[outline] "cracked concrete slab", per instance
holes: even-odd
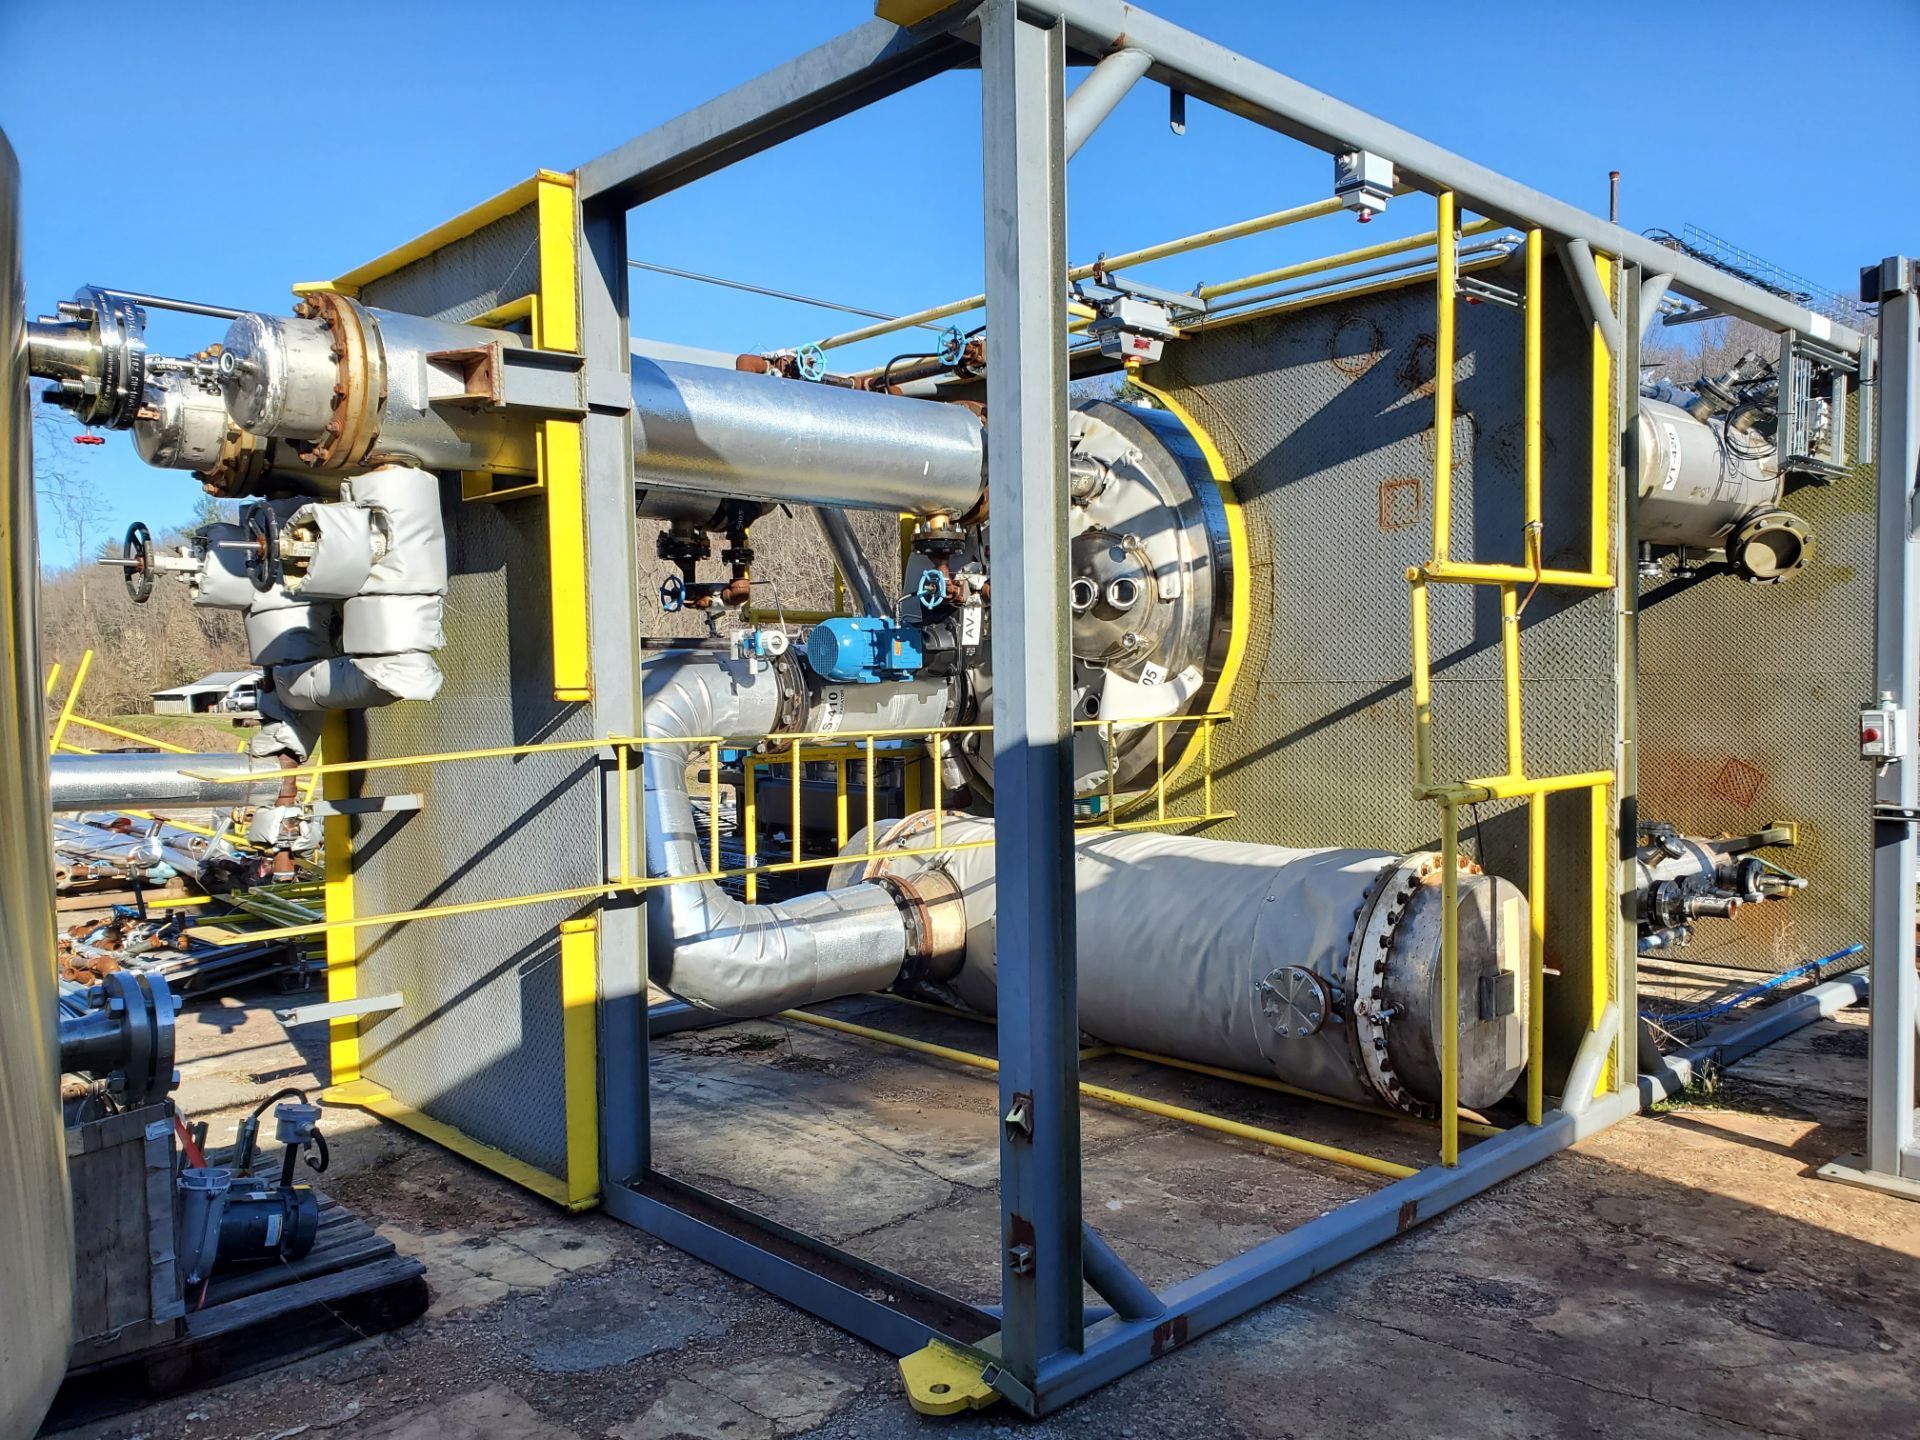
[[[371,1440],[481,1440],[580,1440],[577,1432],[542,1418],[526,1401],[505,1386],[492,1385],[481,1390],[460,1395],[449,1400],[404,1413],[367,1429],[353,1431]],[[300,1432],[290,1427],[284,1433],[290,1436]]]
[[[495,1302],[517,1292],[544,1290],[567,1274],[602,1264],[613,1255],[612,1247],[604,1238],[550,1224],[520,1227],[487,1236],[455,1230],[418,1232],[397,1224],[378,1227],[400,1252],[418,1258],[426,1267],[432,1295],[429,1316],[438,1316]]]
[[[822,1356],[789,1354],[750,1359],[729,1367],[695,1372],[688,1378],[771,1422],[776,1434],[787,1435],[812,1430],[866,1388],[855,1375]]]

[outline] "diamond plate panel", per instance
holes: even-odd
[[[537,287],[537,214],[530,204],[431,254],[361,288],[360,300],[372,306],[454,322],[464,322],[533,292]]]
[[[560,1177],[565,1169],[564,1073],[557,926],[591,906],[556,902],[359,931],[362,993],[401,992],[406,1005],[362,1029],[362,1071],[401,1100],[479,1140]],[[355,837],[355,907],[364,915],[569,888],[600,879],[601,781],[590,751],[375,772],[368,793],[422,793],[421,811],[359,821]],[[436,701],[369,711],[354,729],[356,757],[375,758],[584,738],[598,733],[590,707],[553,702],[545,508],[537,501],[465,505],[451,484],[443,495],[452,572],[445,620],[444,687]],[[368,305],[454,321],[468,320],[537,288],[537,217],[531,204],[361,289]]]
[[[1154,374],[1211,434],[1224,456],[1247,522],[1254,611],[1242,673],[1230,703],[1236,718],[1215,737],[1215,802],[1239,813],[1206,833],[1220,838],[1289,845],[1355,844],[1408,851],[1437,845],[1438,809],[1413,797],[1409,589],[1404,572],[1430,552],[1435,295],[1430,281],[1189,332]],[[1452,558],[1519,563],[1523,552],[1522,315],[1503,306],[1462,304],[1457,317]],[[1540,590],[1521,621],[1526,766],[1536,775],[1611,769],[1620,719],[1616,696],[1617,640],[1611,594]],[[1431,588],[1435,771],[1442,780],[1505,772],[1498,589],[1447,585]],[[1585,571],[1590,553],[1589,337],[1558,265],[1546,270],[1543,495],[1546,564]],[[1549,806],[1549,966],[1569,957],[1585,972],[1589,845],[1584,794]],[[1462,812],[1463,849],[1524,886],[1527,831],[1523,808],[1493,804]],[[1517,290],[1524,278],[1512,263],[1493,277]],[[1564,1000],[1568,1024],[1585,995]]]
[[[401,992],[406,1004],[362,1031],[363,1070],[396,1097],[480,1140],[559,1176],[565,1173],[565,1109],[557,925],[592,903],[564,902],[427,920],[360,932],[362,993]],[[594,751],[560,753],[374,771],[367,793],[422,793],[419,812],[374,817],[360,823],[354,840],[356,906],[363,915],[575,887],[599,880],[600,778]],[[590,708],[553,702],[544,511],[538,504],[462,505],[453,490],[447,503],[451,580],[446,619],[445,686],[436,701],[367,711],[355,744],[358,755],[373,758],[586,738],[595,734]]]
[[[1859,467],[1833,487],[1797,489],[1785,502],[1813,528],[1814,546],[1807,569],[1778,587],[1750,586],[1726,575],[1691,583],[1654,581],[1641,594],[1639,686],[1640,814],[1698,834],[1743,833],[1780,819],[1799,822],[1800,843],[1773,856],[1810,880],[1808,888],[1785,902],[1749,907],[1733,919],[1701,925],[1683,959],[1771,972],[1806,963],[1871,937],[1872,775],[1857,753],[1856,710],[1874,692],[1873,635],[1875,567],[1874,471]],[[1863,953],[1838,968],[1866,963]]]

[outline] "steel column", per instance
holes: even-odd
[[[982,12],[981,49],[987,318],[995,357],[987,377],[989,470],[994,482],[988,534],[998,617],[992,635],[998,925],[1003,1365],[1016,1387],[1032,1388],[1044,1358],[1079,1347],[1082,1337],[1081,1177],[1071,826],[1067,529],[1063,34],[1021,20],[1015,0],[993,0]]]
[[[1920,803],[1920,758],[1914,757],[1916,717],[1920,717],[1920,562],[1916,556],[1914,508],[1920,472],[1920,347],[1916,329],[1920,306],[1913,263],[1901,258],[1882,268],[1898,274],[1894,285],[1882,284],[1877,388],[1879,519],[1876,571],[1875,689],[1901,709],[1906,755],[1882,768],[1875,783],[1874,921],[1871,960],[1870,1077],[1867,1170],[1880,1175],[1917,1178],[1909,1153],[1914,1141],[1916,976],[1915,964],[1916,832],[1914,816]]]
[[[630,404],[627,384],[629,313],[624,212],[583,215],[580,252],[582,347],[593,383],[582,433],[589,590],[589,654],[594,683],[595,733],[636,736],[641,726],[637,540],[634,523]],[[601,1173],[603,1191],[644,1171],[649,1161],[647,980],[643,893],[604,903],[599,914],[597,1053],[600,1061]],[[623,873],[627,844],[617,790],[608,783],[602,807],[608,875]]]

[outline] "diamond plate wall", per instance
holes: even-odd
[[[1799,844],[1768,854],[1811,881],[1808,889],[1785,902],[1748,907],[1733,919],[1701,925],[1683,959],[1772,972],[1806,963],[1871,938],[1872,774],[1857,752],[1857,710],[1874,689],[1875,471],[1862,465],[1834,486],[1797,489],[1785,502],[1813,528],[1814,546],[1807,569],[1778,587],[1751,586],[1724,574],[1693,583],[1651,581],[1641,594],[1639,675],[1640,815],[1708,835],[1751,831],[1778,819],[1798,822]],[[1864,953],[1837,968],[1865,964]]]
[[[1408,850],[1437,846],[1438,808],[1413,798],[1409,591],[1404,571],[1430,554],[1435,295],[1428,281],[1190,332],[1148,377],[1174,394],[1220,446],[1246,520],[1252,577],[1252,622],[1243,669],[1229,703],[1236,719],[1215,738],[1216,802],[1239,812],[1206,834],[1289,846],[1342,844]],[[1459,307],[1452,558],[1522,562],[1522,318],[1518,311],[1485,303]],[[1618,648],[1613,595],[1541,589],[1525,608],[1522,630],[1526,763],[1536,776],[1614,768]],[[1498,589],[1436,584],[1431,593],[1436,779],[1462,779],[1505,771]],[[1590,343],[1558,265],[1546,270],[1543,497],[1546,564],[1584,570],[1589,561]],[[1585,795],[1564,796],[1549,805],[1548,965],[1568,972],[1548,995],[1556,1036],[1586,1022],[1590,853]],[[1490,805],[1462,813],[1464,851],[1524,886],[1527,842],[1524,806]],[[1513,289],[1523,279],[1513,264],[1495,277]]]
[[[565,1100],[557,926],[587,906],[566,902],[495,910],[359,932],[360,993],[401,992],[405,1005],[362,1028],[362,1072],[408,1105],[558,1177],[565,1176]],[[591,751],[375,771],[368,793],[420,792],[425,802],[418,812],[361,820],[354,836],[356,910],[363,915],[575,887],[600,880],[601,779]],[[463,504],[454,476],[443,490],[452,576],[446,610],[445,686],[436,701],[367,711],[354,726],[355,756],[372,758],[593,737],[597,732],[591,706],[554,702],[545,506],[539,499]],[[528,292],[534,284],[535,228],[529,206],[361,290],[367,304],[455,320],[467,319]]]

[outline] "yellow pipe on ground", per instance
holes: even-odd
[[[1418,1173],[1414,1168],[1354,1152],[1082,1081],[1079,1086],[1082,1094],[1111,1103],[1353,1168],[1398,1179]],[[991,1072],[998,1072],[998,1061],[972,1053],[828,1017],[788,1009],[780,1017]]]

